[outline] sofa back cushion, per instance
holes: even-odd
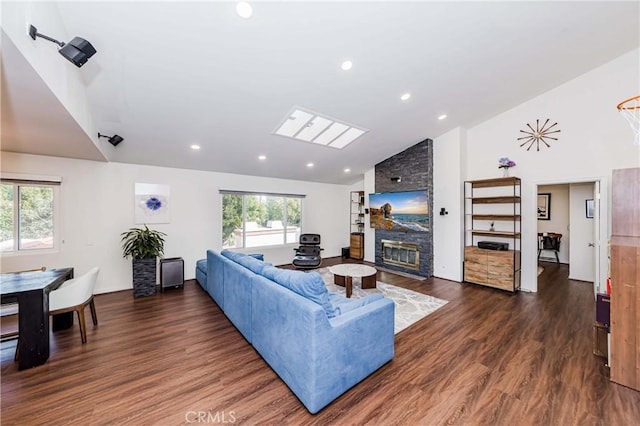
[[[253,272],[257,274],[261,274],[265,266],[270,266],[271,264],[266,263],[259,259],[253,255],[247,255],[243,253],[235,252],[228,250],[223,250],[221,254],[231,260],[243,266]]]
[[[320,305],[323,309],[328,318],[332,318],[336,315],[335,310],[329,299],[329,295],[325,284],[320,274],[316,272],[305,272],[293,270],[282,269],[271,266],[266,266],[261,273],[265,277]]]

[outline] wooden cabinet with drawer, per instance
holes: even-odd
[[[364,257],[364,233],[351,233],[350,238],[350,257],[356,259],[362,260]]]
[[[484,249],[473,246],[467,246],[465,249],[465,256],[464,273],[465,281],[510,291],[515,291],[519,286],[519,271],[515,270],[514,265],[519,263],[520,252],[512,250],[498,251]]]

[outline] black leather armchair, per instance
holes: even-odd
[[[295,267],[305,269],[316,268],[320,266],[322,261],[320,253],[323,250],[320,246],[321,239],[319,234],[301,234],[299,240],[300,245],[298,248],[294,248],[295,254],[292,263]]]

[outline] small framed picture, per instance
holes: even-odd
[[[538,220],[550,220],[550,205],[551,193],[539,193],[537,201],[537,216]]]
[[[588,199],[585,201],[586,213],[586,218],[594,218],[595,204],[593,199]]]

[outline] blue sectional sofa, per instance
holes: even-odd
[[[304,272],[277,268],[253,256],[225,250],[220,253],[208,249],[207,259],[198,261],[196,267],[196,280],[218,305],[233,324],[288,386],[313,415],[346,391],[392,359],[394,355],[394,303],[380,294],[371,295],[361,299],[347,299],[342,296],[328,292],[318,272]]]

